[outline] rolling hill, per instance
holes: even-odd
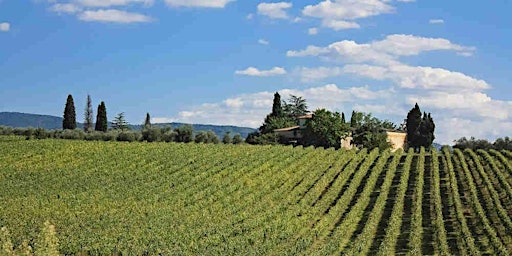
[[[18,128],[34,127],[35,128],[39,127],[50,130],[53,129],[62,129],[62,122],[63,118],[49,115],[32,114],[15,112],[0,112],[0,126],[8,126]],[[224,125],[193,124],[192,124],[194,131],[205,131],[212,130],[220,139],[226,132],[230,132],[232,135],[238,133],[244,138],[251,132],[255,131],[255,129],[247,127],[243,127]],[[154,124],[162,127],[169,125],[174,128],[179,127],[185,123],[178,123],[174,122],[172,123],[168,123]],[[141,130],[141,125],[130,125],[131,130]],[[83,127],[83,123],[76,123],[79,128]]]

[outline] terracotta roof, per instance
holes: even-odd
[[[275,129],[274,132],[287,131],[295,130],[296,129],[300,128],[300,126],[294,126],[290,127],[283,128],[277,129]]]
[[[306,115],[305,115],[297,117],[299,119],[308,119],[312,118],[312,114],[308,114]]]

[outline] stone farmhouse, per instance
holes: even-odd
[[[305,125],[308,119],[310,119],[314,116],[312,114],[308,114],[303,116],[299,116],[297,119],[297,125],[285,128],[275,129],[274,132],[291,143],[296,143],[302,139],[304,134],[301,132],[305,129]],[[406,143],[406,133],[402,131],[392,130],[385,130],[387,137],[388,142],[391,144],[391,150],[395,151],[399,149],[405,149]],[[352,142],[352,137],[350,135],[341,139],[341,147],[347,149],[351,149],[356,147]]]

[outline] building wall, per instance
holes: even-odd
[[[387,138],[389,143],[390,141],[392,151],[395,151],[399,149],[405,149],[406,141],[406,133],[398,132],[392,132],[389,131],[385,133],[387,133]]]

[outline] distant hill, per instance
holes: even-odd
[[[14,112],[0,112],[0,126],[8,126],[18,128],[34,127],[35,128],[39,127],[50,130],[53,129],[62,129],[62,122],[63,118],[49,115],[44,115],[24,113]],[[256,131],[253,128],[223,125],[192,124],[194,131],[205,131],[212,130],[220,139],[226,132],[230,132],[232,135],[239,133],[244,139],[250,133]],[[161,124],[154,124],[162,127],[170,125],[173,128],[177,128],[185,123],[163,123]],[[140,125],[130,125],[131,130],[140,130],[142,126]],[[77,123],[78,128],[83,128],[83,123]]]

